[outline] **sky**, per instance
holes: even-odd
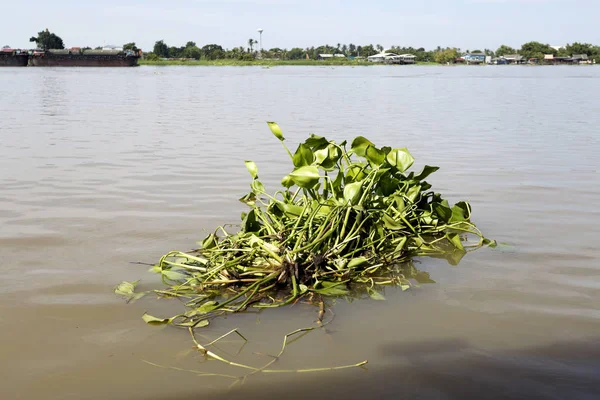
[[[18,48],[31,48],[30,37],[47,28],[61,37],[67,47],[99,46],[109,44],[120,45],[132,41],[145,50],[151,50],[156,40],[163,40],[169,45],[181,46],[192,40],[201,46],[210,43],[219,44],[226,48],[246,46],[249,38],[259,39],[257,28],[263,28],[263,48],[285,48],[345,44],[380,44],[387,48],[393,45],[432,48],[449,46],[464,49],[495,49],[504,44],[518,48],[523,43],[534,40],[553,45],[580,42],[600,44],[600,31],[597,26],[600,9],[600,0],[327,0],[104,0],[98,1],[48,0],[0,0],[0,10],[3,16],[0,26],[0,46],[7,45]]]

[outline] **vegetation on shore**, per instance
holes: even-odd
[[[191,252],[170,251],[151,270],[161,275],[166,288],[153,291],[161,297],[180,299],[187,308],[185,312],[169,318],[157,318],[145,313],[143,319],[149,324],[169,324],[191,328],[206,326],[216,316],[244,311],[249,308],[271,308],[292,304],[302,299],[319,306],[319,320],[324,316],[324,298],[329,297],[366,294],[377,300],[384,299],[379,290],[385,286],[399,286],[404,290],[410,288],[416,275],[412,259],[419,256],[443,257],[455,264],[470,250],[491,244],[470,220],[471,208],[467,202],[459,202],[452,206],[425,180],[439,168],[426,165],[420,173],[407,172],[415,160],[406,148],[378,147],[364,137],[356,137],[351,144],[335,142],[313,134],[292,153],[286,145],[282,131],[276,123],[270,122],[269,126],[274,136],[281,141],[293,164],[292,172],[283,177],[279,191],[269,195],[260,179],[257,165],[251,161],[245,162],[252,179],[249,193],[240,199],[250,209],[244,213],[238,231],[219,227],[201,242],[201,247]],[[131,299],[140,295],[134,293],[135,284],[123,282],[116,292]]]
[[[165,60],[139,59],[139,65],[164,66],[175,66],[179,65],[184,66],[264,66],[268,67],[273,66],[286,66],[290,65],[299,66],[360,66],[375,65],[365,61],[342,59],[318,60],[307,60],[303,59],[297,60],[256,59],[250,60],[223,59],[209,60],[202,59],[198,60],[174,59]]]
[[[453,62],[464,53],[483,53],[487,56],[498,57],[517,53],[527,59],[534,58],[542,60],[547,53],[559,57],[569,57],[575,55],[587,55],[590,60],[600,63],[600,46],[587,43],[572,43],[556,48],[546,44],[534,41],[524,43],[519,49],[503,44],[497,50],[485,49],[466,50],[456,47],[439,47],[429,50],[422,47],[402,46],[395,45],[385,49],[381,44],[356,45],[352,43],[348,44],[324,45],[307,47],[256,49],[257,40],[251,37],[244,45],[228,49],[216,44],[197,45],[193,40],[182,46],[169,45],[162,40],[156,41],[151,51],[145,51],[141,65],[152,65],[313,65],[321,54],[343,55],[346,60],[341,57],[337,59],[319,61],[319,65],[325,64],[340,65],[358,58],[363,60],[367,57],[385,51],[398,54],[413,54],[417,63],[430,63],[434,62],[442,64]],[[46,29],[30,39],[41,49],[63,49],[64,45],[62,38]],[[138,48],[134,42],[123,44],[123,49],[137,51]],[[91,47],[82,47],[83,50]]]

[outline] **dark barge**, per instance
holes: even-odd
[[[67,49],[61,50],[35,51],[31,54],[30,61],[30,65],[36,67],[128,67],[137,66],[141,52],[114,50],[91,50]]]
[[[0,51],[0,67],[22,67],[27,66],[28,62],[29,54],[25,51],[17,50],[9,48],[2,48]]]

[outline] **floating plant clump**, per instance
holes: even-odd
[[[222,314],[244,311],[250,307],[265,308],[285,306],[303,299],[321,306],[320,319],[323,312],[323,298],[367,292],[372,298],[383,298],[377,289],[386,285],[395,285],[407,290],[416,271],[411,263],[414,257],[424,256],[443,257],[455,263],[468,251],[490,244],[471,221],[471,208],[467,202],[459,202],[452,206],[425,181],[439,167],[425,166],[420,173],[408,172],[415,160],[406,148],[377,147],[363,136],[356,137],[348,147],[347,142],[338,143],[313,134],[292,153],[287,147],[280,127],[276,123],[268,122],[271,131],[281,142],[291,158],[294,169],[281,180],[282,189],[272,194],[268,193],[260,179],[257,165],[251,161],[245,162],[252,179],[251,191],[241,199],[250,209],[242,215],[241,225],[234,233],[221,226],[202,241],[199,249],[188,252],[172,251],[162,257],[152,270],[160,274],[167,287],[154,292],[162,297],[180,298],[187,308],[185,313],[164,319],[144,314],[144,321],[153,324],[170,324],[194,328],[208,325],[210,319]],[[118,293],[134,298],[134,285],[124,281],[117,289]]]

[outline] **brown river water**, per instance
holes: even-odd
[[[229,398],[259,399],[316,398],[520,398],[591,399],[600,397],[600,148],[600,68],[594,67],[412,67],[279,67],[275,68],[145,67],[130,69],[0,69],[0,378],[0,399],[146,399],[151,400]],[[112,293],[119,281],[141,279],[140,289],[160,287],[157,278],[136,262],[152,263],[169,250],[188,250],[218,224],[237,222],[244,206],[236,200],[247,192],[249,179],[243,160],[257,161],[263,181],[272,189],[289,169],[287,156],[264,122],[271,119],[279,123],[292,147],[312,132],[342,141],[362,134],[380,146],[408,147],[416,159],[416,170],[428,163],[442,168],[428,180],[452,201],[469,200],[477,226],[489,237],[508,245],[471,253],[456,267],[441,260],[421,259],[417,266],[436,282],[406,291],[386,289],[386,302],[368,299],[338,300],[326,315],[335,319],[325,328],[310,332],[291,344],[273,368],[296,369],[353,364],[368,359],[367,368],[315,373],[255,374],[239,385],[231,377],[199,376],[199,372],[243,376],[247,371],[201,357],[184,329],[147,326],[140,318],[144,312],[167,317],[183,310],[179,303],[148,296],[129,305]],[[197,335],[204,344],[236,327],[248,338],[248,344],[229,336],[214,348],[221,356],[260,367],[279,351],[284,333],[314,325],[317,315],[313,307],[298,303],[293,307],[219,318]]]

